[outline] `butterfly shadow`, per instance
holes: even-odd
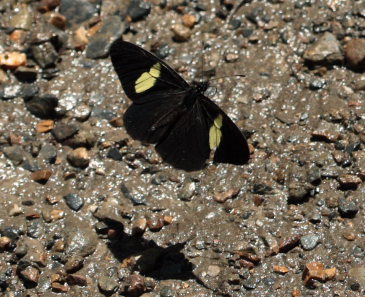
[[[127,267],[131,267],[133,271],[138,271],[142,276],[151,277],[157,280],[176,279],[182,280],[197,279],[192,272],[193,268],[193,264],[188,260],[182,252],[186,242],[176,244],[166,247],[161,247],[153,240],[148,240],[143,238],[142,235],[131,235],[121,232],[119,236],[108,243],[108,247],[113,254],[120,263],[124,263]]]

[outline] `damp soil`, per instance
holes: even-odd
[[[364,227],[365,163],[364,49],[355,46],[364,41],[365,7],[362,1],[158,1],[59,1],[0,1],[0,53],[25,53],[28,62],[22,65],[0,62],[0,288],[2,296],[265,296],[363,296],[365,292],[365,231]],[[241,166],[208,163],[204,170],[189,172],[175,169],[161,160],[153,146],[133,140],[124,129],[122,117],[130,102],[123,91],[107,54],[111,42],[120,37],[155,52],[188,81],[209,78],[211,87],[207,90],[209,97],[227,113],[247,137],[251,152],[249,163]]]

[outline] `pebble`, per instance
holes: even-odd
[[[61,1],[62,0],[41,0],[37,7],[39,12],[43,13],[54,10],[54,9],[60,5]]]
[[[163,216],[159,216],[157,215],[155,216],[150,217],[152,218],[147,219],[147,226],[151,231],[156,232],[162,229],[163,226],[164,228],[164,220]]]
[[[294,248],[299,245],[300,241],[300,237],[299,235],[295,235],[284,239],[279,243],[279,252],[283,253],[287,253],[288,252]]]
[[[97,281],[98,282],[98,286],[101,292],[102,292],[105,294],[110,295],[115,292],[118,288],[119,286],[117,281],[113,278],[106,275],[103,275],[99,277]]]
[[[149,15],[152,6],[150,2],[143,1],[139,0],[131,0],[129,5],[127,9],[127,15],[132,22],[135,22],[141,20],[145,18]]]
[[[41,169],[43,170],[38,170],[31,173],[31,179],[39,183],[44,184],[46,183],[51,176],[52,174],[52,170],[50,169]]]
[[[354,267],[350,268],[348,274],[350,278],[354,281],[356,281],[363,289],[365,286],[365,267],[361,266],[357,266],[359,267]]]
[[[77,0],[62,0],[59,7],[59,12],[66,17],[68,24],[72,25],[79,24],[91,18],[98,13],[99,1]]]
[[[9,215],[12,216],[16,216],[22,214],[23,212],[22,208],[17,204],[13,204],[12,208],[9,211]]]
[[[347,43],[345,47],[345,57],[348,68],[358,71],[364,71],[365,69],[365,39],[363,38],[354,38]]]
[[[37,284],[40,276],[40,271],[36,268],[30,265],[25,268],[21,270],[20,271],[19,273],[22,279],[23,279],[27,282],[34,284]]]
[[[57,156],[57,149],[51,144],[44,144],[41,148],[38,155],[38,158],[43,160],[48,163],[52,164],[55,163]]]
[[[0,239],[0,251],[2,251],[6,249],[11,242],[11,239],[9,237],[5,236],[1,236]]]
[[[342,61],[343,57],[341,52],[341,48],[340,44],[335,35],[326,31],[317,41],[306,50],[303,56],[305,60],[315,63],[320,63],[327,62],[331,64]]]
[[[303,249],[307,251],[312,250],[315,248],[320,241],[320,236],[315,234],[309,234],[302,236],[300,239],[300,243]]]
[[[62,293],[66,293],[68,292],[70,288],[69,287],[58,282],[52,282],[51,285],[53,291],[56,292]]]
[[[53,118],[55,115],[55,108],[57,107],[58,103],[58,98],[52,95],[44,95],[42,96],[37,96],[25,102],[25,103],[27,110],[35,116],[40,118],[45,119]]]
[[[339,201],[338,210],[342,218],[354,218],[358,212],[359,210],[359,209],[355,202],[344,198],[341,198]]]
[[[5,157],[12,161],[14,165],[20,165],[23,161],[25,158],[25,152],[20,145],[14,145],[13,146],[9,146],[5,147],[2,148],[2,152],[4,153]]]
[[[298,181],[294,181],[289,183],[288,188],[288,194],[289,194],[288,198],[288,202],[293,203],[299,203],[305,200],[313,189],[315,188],[312,184],[305,182]]]
[[[78,126],[74,124],[69,124],[59,123],[51,132],[54,137],[58,142],[62,142],[67,139],[75,135],[79,130]]]
[[[132,235],[134,235],[143,234],[145,231],[147,227],[147,222],[146,218],[141,218],[134,220],[132,223]]]
[[[127,293],[132,295],[133,296],[139,296],[146,291],[146,287],[145,284],[144,279],[141,275],[135,274],[133,274],[129,277],[128,282]]]
[[[184,183],[178,194],[178,198],[181,200],[186,201],[190,201],[194,194],[195,194],[196,186],[194,182],[187,182],[185,183]]]
[[[41,68],[46,69],[44,68],[49,68],[55,66],[55,64],[58,58],[58,54],[55,49],[51,42],[45,42],[40,44],[36,44],[31,47],[31,51],[34,58],[34,59]]]
[[[77,255],[75,256],[71,256],[71,257],[67,259],[67,261],[64,266],[65,271],[68,273],[73,273],[79,270],[83,267],[84,259],[83,257]]]
[[[82,286],[86,286],[88,285],[87,278],[85,276],[76,274],[68,274],[66,278],[67,283],[71,286],[75,285]]]
[[[290,270],[287,266],[282,266],[274,265],[273,268],[273,270],[275,273],[284,274],[288,273]]]
[[[26,5],[22,5],[16,10],[18,10],[17,14],[14,15],[11,20],[10,25],[12,28],[17,29],[30,30],[32,26],[34,16],[30,6]]]
[[[324,269],[324,264],[320,262],[310,262],[305,265],[305,268],[303,272],[303,277],[304,283],[306,286],[311,285],[313,280],[317,280],[322,282],[327,281],[332,279],[336,276],[337,272],[337,269],[335,268]]]
[[[192,31],[188,28],[181,24],[176,24],[171,27],[171,31],[173,32],[173,39],[178,42],[185,42],[189,40],[192,34]]]
[[[38,73],[37,69],[33,67],[20,66],[18,67],[17,67],[14,73],[14,74],[19,81],[21,82],[25,82],[32,83],[32,82],[36,81],[37,77],[38,77]]]
[[[362,182],[361,178],[355,175],[349,174],[345,174],[338,177],[338,180],[341,186],[345,188],[355,188],[362,183]]]
[[[133,204],[134,205],[145,205],[147,201],[146,202],[146,197],[144,193],[142,193],[137,189],[133,187],[127,187],[123,182],[121,185],[121,191],[125,198],[129,199]]]
[[[42,215],[43,219],[47,222],[54,222],[59,220],[65,217],[65,211],[58,209],[53,209],[49,211],[50,210],[43,209],[42,211]]]
[[[66,242],[65,244],[66,248],[65,253],[68,255],[76,255],[85,257],[94,253],[96,249],[98,243],[98,239],[96,233],[88,226],[82,226],[78,225],[80,226],[68,228],[68,231],[66,235]]]
[[[79,130],[77,134],[76,134],[72,137],[65,140],[64,144],[69,146],[72,147],[81,147],[90,148],[94,146],[97,140],[96,136],[91,128],[89,129],[88,129],[84,127],[83,128]]]
[[[124,24],[119,16],[111,16],[102,21],[102,25],[99,31],[91,38],[86,50],[86,57],[92,59],[104,58],[108,56],[111,44],[120,37],[126,29]]]
[[[80,196],[76,194],[68,194],[63,197],[65,201],[69,208],[75,211],[78,211],[83,207],[84,203],[84,199]]]
[[[240,191],[240,188],[232,188],[234,189],[230,189],[224,192],[215,193],[214,195],[214,199],[216,202],[223,203],[229,199],[231,199],[237,196]]]
[[[114,147],[113,147],[109,149],[107,154],[107,158],[110,158],[116,161],[120,161],[124,158],[123,157],[122,153],[119,151],[120,150]]]
[[[55,126],[55,122],[52,120],[43,120],[38,123],[36,127],[36,131],[39,133],[46,133],[52,130]]]
[[[74,31],[72,38],[72,46],[77,50],[83,51],[85,49],[89,42],[88,33],[84,26],[82,26],[80,27]]]
[[[184,14],[182,17],[182,24],[186,27],[192,29],[197,22],[197,19],[195,15],[189,14]]]
[[[91,106],[89,106],[85,104],[82,104],[78,105],[74,108],[71,110],[70,115],[78,121],[83,122],[87,120],[90,116],[92,111],[90,107]]]

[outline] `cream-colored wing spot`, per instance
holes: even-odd
[[[141,93],[149,89],[155,85],[157,78],[159,78],[161,73],[161,65],[160,63],[156,63],[150,68],[149,72],[145,72],[136,80],[135,87],[135,92],[137,93]]]
[[[214,120],[214,122],[209,131],[209,142],[210,148],[211,150],[217,148],[219,145],[221,140],[222,134],[221,130],[222,124],[222,116],[220,113]]]

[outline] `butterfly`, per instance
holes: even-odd
[[[176,168],[191,171],[199,170],[204,168],[212,150],[215,150],[213,162],[228,163],[239,165],[245,164],[250,157],[248,144],[243,134],[227,115],[212,101],[203,94],[209,87],[208,82],[194,82],[189,84],[174,70],[162,60],[150,52],[132,43],[118,39],[111,45],[110,54],[112,64],[118,76],[125,93],[133,102],[126,111],[123,118],[125,127],[131,137],[142,142],[155,144],[155,148],[164,161]]]

